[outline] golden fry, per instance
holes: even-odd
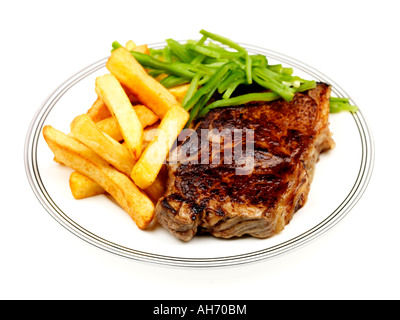
[[[141,123],[143,128],[145,128],[148,126],[152,125],[158,121],[159,119],[157,115],[151,110],[145,106],[140,104],[136,105],[133,106],[133,107]]]
[[[70,174],[69,183],[70,189],[72,194],[75,199],[82,199],[105,193],[106,192],[103,187],[102,187],[97,183],[91,179],[77,171],[75,171]]]
[[[143,128],[138,117],[121,85],[115,77],[109,73],[96,79],[96,91],[105,103],[112,114],[118,122],[122,135],[128,146],[129,150],[132,154],[134,159],[138,159],[141,154],[143,134]]]
[[[166,168],[164,165],[157,176],[156,180],[150,186],[144,190],[146,194],[148,194],[152,200],[156,203],[164,194],[166,190],[167,172]]]
[[[69,182],[70,186],[71,192],[75,199],[82,199],[87,198],[101,194],[105,194],[107,192],[100,185],[86,176],[76,171],[71,173]],[[163,196],[166,189],[166,176],[159,174],[154,182],[151,186],[144,190],[145,192],[153,201],[155,203]]]
[[[95,89],[98,97],[86,114],[77,116],[71,124],[71,132],[67,135],[49,126],[43,127],[43,135],[54,156],[54,160],[73,169],[69,179],[70,190],[75,199],[81,199],[104,193],[110,194],[115,200],[132,218],[140,229],[145,229],[151,222],[154,216],[154,204],[165,192],[167,176],[164,164],[170,149],[189,118],[188,112],[183,109],[180,104],[187,90],[188,85],[167,89],[151,76],[147,72],[128,51],[135,51],[150,55],[148,45],[137,46],[133,41],[127,41],[126,46],[113,51],[106,65],[111,74],[107,74],[96,79]]]
[[[71,124],[71,131],[74,137],[97,153],[101,157],[120,171],[128,175],[129,176],[134,165],[135,161],[128,149],[99,129],[98,127],[87,114],[82,114],[74,119]]]
[[[168,89],[170,93],[172,93],[180,104],[183,100],[190,85],[191,84],[184,84],[182,85],[181,85]]]
[[[91,117],[94,122],[97,122],[109,117],[112,116],[112,115],[107,107],[101,98],[98,97],[91,107],[87,112],[87,114]]]
[[[134,41],[130,40],[126,43],[125,48],[129,51],[130,51],[134,50],[137,46]]]
[[[135,51],[140,52],[146,54],[150,54],[150,51],[147,45],[147,44],[137,46],[135,42],[131,40],[127,41],[127,42],[125,46],[125,49],[129,51]]]
[[[91,117],[93,121],[97,122],[109,117],[112,116],[112,115],[108,108],[104,102],[99,96],[96,100],[91,107],[87,112],[87,114]],[[124,90],[132,104],[138,104],[139,100],[128,90],[125,87]]]
[[[106,193],[104,189],[94,181],[76,171],[71,174],[70,183],[71,191],[76,199],[81,199],[104,193]],[[165,166],[163,166],[154,182],[151,186],[144,190],[147,195],[155,202],[157,202],[159,198],[163,196],[166,188],[167,175],[167,171]],[[153,134],[149,134],[149,142],[152,140]],[[151,129],[152,131],[156,131],[156,129]],[[146,129],[145,132],[150,130]]]
[[[164,117],[168,110],[173,106],[180,106],[179,103],[173,95],[163,86],[159,82],[149,75],[146,71],[132,55],[129,51],[122,47],[113,51],[106,64],[107,69],[118,79],[120,83],[132,92],[144,105],[152,110],[160,119]]]
[[[132,51],[134,51],[150,55],[150,51],[147,45],[148,44],[142,44],[144,45],[139,45],[135,47]]]
[[[117,141],[121,141],[124,139],[117,121],[114,117],[110,116],[110,117],[104,119],[97,122],[96,123],[100,130],[107,134],[111,137]],[[142,105],[137,105],[133,107],[141,123],[143,128],[145,128],[154,124],[158,121],[158,117],[148,108]],[[142,148],[143,150],[143,145]]]
[[[183,129],[189,118],[188,112],[178,105],[170,108],[161,121],[158,127],[156,135],[153,141],[150,142],[135,165],[130,176],[136,185],[143,189],[147,188],[154,183],[168,155],[169,151],[181,130]]]
[[[127,176],[115,169],[93,151],[83,144],[48,125],[43,128],[43,135],[48,145],[58,160],[67,166],[85,175],[97,183],[102,187],[111,195],[132,218],[140,229],[145,229],[150,223],[154,216],[154,204]]]
[[[112,138],[117,141],[122,141],[123,137],[118,124],[115,118],[111,116],[107,118],[100,121],[96,122],[97,127],[103,132],[105,133]]]

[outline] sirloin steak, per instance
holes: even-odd
[[[189,241],[197,233],[208,233],[217,237],[228,238],[246,235],[262,238],[269,237],[280,232],[291,219],[294,213],[306,203],[316,163],[321,153],[334,147],[328,123],[330,90],[330,86],[319,82],[315,89],[296,94],[292,102],[286,102],[282,99],[271,102],[254,102],[241,106],[215,109],[208,113],[185,140],[176,149],[176,161],[167,163],[168,177],[166,194],[156,204],[156,218],[160,224],[180,240]],[[233,139],[234,132],[242,132],[240,139]],[[233,150],[241,150],[239,157]]]

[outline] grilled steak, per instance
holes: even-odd
[[[328,84],[319,83],[315,89],[296,94],[292,101],[254,102],[242,106],[214,109],[197,125],[195,129],[176,149],[176,161],[167,164],[169,174],[166,194],[156,204],[156,217],[160,224],[181,240],[188,241],[197,233],[209,233],[217,237],[228,238],[246,235],[262,238],[269,237],[280,232],[291,219],[294,213],[306,203],[316,163],[321,152],[333,148],[334,144],[328,126],[330,88]],[[234,140],[235,132],[239,138]]]

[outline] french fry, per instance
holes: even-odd
[[[148,144],[141,156],[134,166],[131,175],[132,180],[142,189],[146,189],[153,184],[163,165],[168,155],[168,153],[179,133],[184,127],[189,118],[188,112],[178,105],[171,107],[162,119],[158,127],[156,135],[153,141]]]
[[[136,105],[133,106],[133,107],[141,123],[143,128],[145,128],[148,126],[152,125],[158,121],[159,119],[157,115],[151,110],[145,106],[140,104]]]
[[[97,195],[106,193],[103,187],[102,187],[97,183],[91,179],[77,171],[75,171],[70,174],[69,183],[70,189],[72,194],[75,199],[82,199],[90,197]]]
[[[116,119],[112,116],[101,120],[96,123],[100,130],[107,134],[111,137],[117,141],[121,141],[124,139],[121,132],[119,125]],[[157,116],[148,108],[142,105],[137,105],[133,107],[136,113],[143,128],[145,128],[154,124],[159,120]],[[143,150],[143,145],[142,148]]]
[[[137,46],[134,41],[130,40],[126,42],[125,48],[129,51],[135,51],[140,52],[146,54],[150,54],[149,48],[148,48],[147,44]]]
[[[118,124],[115,118],[111,116],[107,118],[100,121],[96,122],[97,127],[103,132],[105,133],[112,138],[117,141],[122,141],[123,137]]]
[[[84,175],[76,171],[71,174],[70,181],[70,188],[73,195],[77,199],[81,199],[107,192],[103,188],[94,181],[90,179]],[[145,191],[154,202],[157,202],[159,198],[163,195],[166,187],[166,178],[167,180],[166,169],[164,165],[164,171],[162,168],[154,183],[149,187]],[[157,131],[158,123],[147,127],[144,131],[143,148],[149,144],[154,138],[155,134]],[[100,121],[101,122],[110,119],[115,120],[111,117]],[[126,148],[125,141],[121,145]],[[68,136],[75,137],[72,133]],[[60,163],[62,163],[55,158],[53,159]],[[100,123],[96,123],[97,127]]]
[[[76,117],[71,124],[71,132],[67,135],[49,126],[43,127],[43,135],[54,156],[54,160],[73,169],[69,179],[70,190],[75,199],[81,199],[104,193],[110,194],[115,200],[131,217],[140,229],[145,229],[154,218],[154,205],[165,192],[167,176],[164,164],[171,147],[190,116],[180,105],[189,85],[184,85],[169,89],[162,86],[158,81],[151,77],[128,51],[135,51],[150,55],[148,45],[137,46],[133,41],[128,41],[125,48],[114,50],[106,66],[111,73],[97,78],[95,86],[97,99],[86,113]]]
[[[149,143],[153,141],[158,129],[158,127],[160,123],[158,122],[150,126],[146,127],[146,129],[144,129],[143,139],[142,148],[142,153]]]
[[[159,120],[159,117],[151,110],[142,104],[138,104],[139,102],[133,95],[128,93],[128,97],[131,102],[136,113],[141,123],[143,128],[153,124]],[[111,120],[107,118],[113,117],[108,108],[101,98],[97,98],[97,99],[90,109],[86,113],[91,117],[93,121],[97,123],[102,121],[108,119],[106,122]],[[181,102],[187,89],[187,85],[183,85],[168,89],[173,95],[177,98],[178,102]]]
[[[137,46],[134,41],[130,40],[126,43],[125,48],[129,51],[130,51],[134,50]]]
[[[85,175],[103,187],[132,218],[140,229],[144,229],[148,227],[154,216],[154,204],[128,177],[114,168],[92,150],[80,142],[72,138],[48,125],[43,128],[43,135],[48,145],[58,160],[67,166]]]
[[[180,104],[183,100],[190,85],[189,83],[187,84],[185,84],[174,87],[168,89],[170,93],[172,93]]]
[[[164,195],[166,188],[167,175],[167,171],[165,165],[164,165],[157,176],[156,180],[149,187],[144,190],[155,203]]]
[[[129,176],[131,172],[135,162],[128,149],[99,129],[98,127],[87,114],[82,114],[74,119],[71,124],[71,131],[74,137],[97,153],[101,157],[116,168],[118,170]]]
[[[97,122],[109,117],[112,116],[112,115],[108,108],[104,102],[99,96],[96,100],[91,107],[87,112],[87,113],[93,120],[93,121]],[[139,100],[128,90],[125,87],[124,90],[132,104],[138,104]]]
[[[97,93],[105,103],[112,114],[118,122],[122,135],[128,146],[129,150],[132,154],[134,159],[138,159],[141,154],[141,147],[143,136],[143,128],[138,117],[121,85],[116,78],[116,77],[110,74],[107,74],[96,79],[96,91]]]
[[[97,195],[106,193],[106,191],[97,183],[91,179],[84,175],[76,171],[71,173],[69,181],[71,192],[75,199],[82,199],[90,197]],[[144,191],[153,201],[155,203],[163,196],[166,189],[166,183],[167,177],[166,170],[161,170],[154,183]]]
[[[132,51],[134,51],[150,55],[150,51],[147,44],[142,44],[144,45],[139,45],[135,47]]]
[[[69,181],[71,193],[75,199],[82,199],[87,198],[101,194],[105,194],[107,192],[100,185],[91,179],[84,175],[76,171],[71,173]],[[151,186],[144,190],[144,191],[151,199],[155,204],[163,195],[166,189],[166,182],[167,176],[161,172],[160,172],[155,181]]]
[[[91,117],[94,122],[97,122],[109,117],[112,116],[112,115],[108,108],[104,102],[99,96],[87,112],[87,114]]]
[[[125,92],[128,97],[128,98],[133,105],[137,104],[141,103],[140,102],[134,94],[129,91],[126,87],[122,86]]]
[[[142,104],[151,109],[160,119],[164,117],[168,110],[173,106],[180,106],[179,102],[176,99],[169,91],[156,80],[148,74],[144,68],[140,64],[132,55],[129,51],[122,47],[120,47],[112,52],[112,53],[106,64],[107,69],[119,80],[119,82],[134,94]]]

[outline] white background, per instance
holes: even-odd
[[[0,46],[1,116],[0,197],[0,299],[313,299],[400,299],[399,227],[400,223],[399,194],[399,145],[398,138],[400,77],[399,20],[400,8],[397,1],[253,1],[175,1],[3,1],[0,7]],[[367,120],[374,136],[376,152],[374,173],[363,198],[343,220],[326,234],[306,246],[274,259],[245,266],[206,270],[172,268],[139,263],[101,250],[81,240],[59,225],[40,205],[29,186],[24,167],[24,141],[30,123],[36,111],[51,92],[71,75],[92,63],[108,55],[112,41],[117,40],[123,43],[130,39],[138,43],[155,43],[171,37],[177,39],[197,38],[201,28],[224,35],[239,42],[257,45],[283,53],[306,63],[326,74],[348,92],[358,104]]]

